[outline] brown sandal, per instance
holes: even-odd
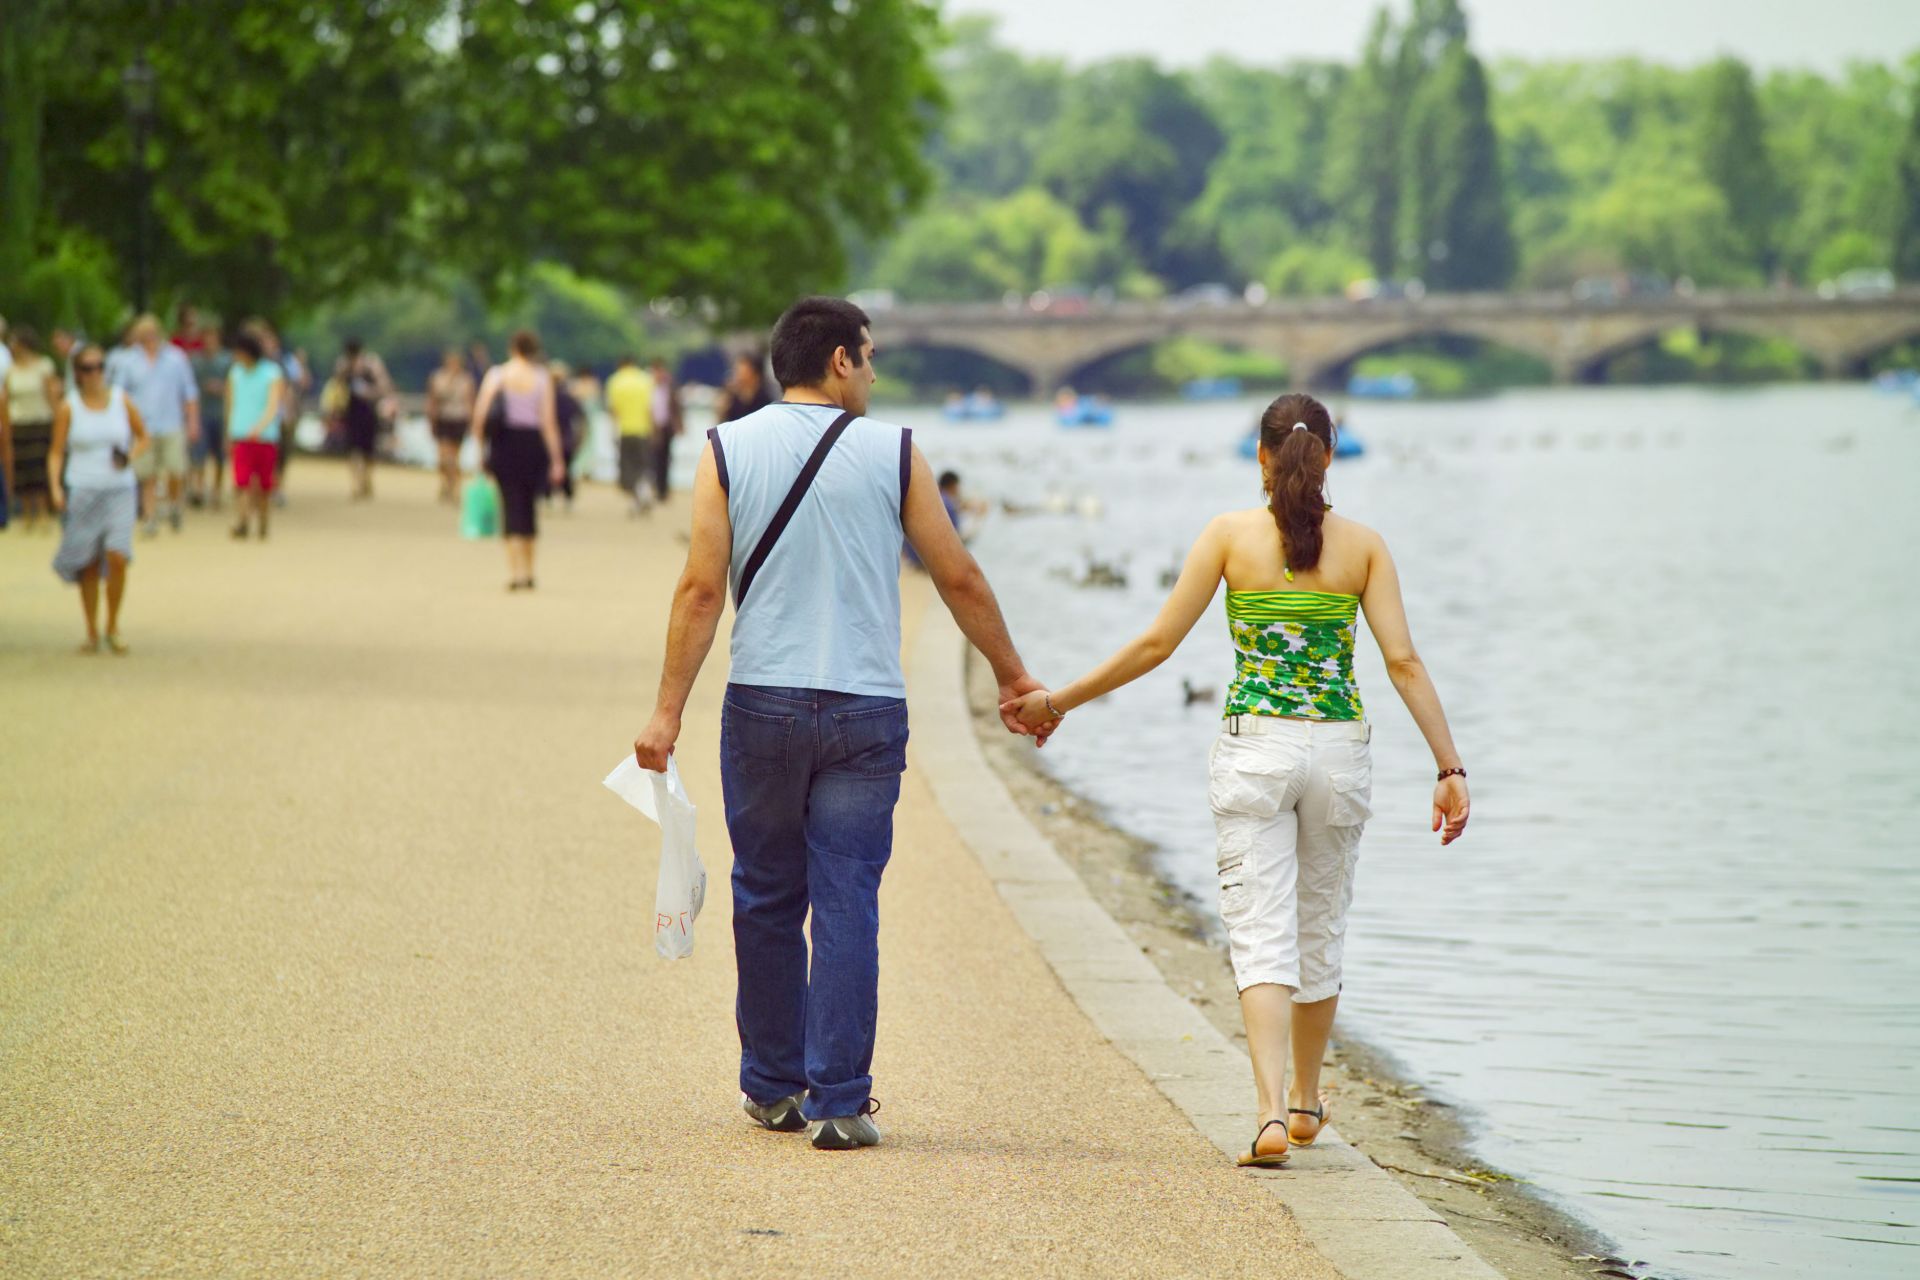
[[[1242,1167],[1275,1168],[1284,1166],[1287,1162],[1289,1153],[1285,1148],[1277,1152],[1262,1153],[1258,1149],[1258,1143],[1268,1128],[1278,1125],[1282,1126],[1284,1136],[1286,1129],[1286,1122],[1280,1119],[1274,1119],[1263,1124],[1250,1145],[1248,1154],[1237,1158],[1237,1166]]]

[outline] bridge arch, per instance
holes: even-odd
[[[1311,361],[1295,369],[1296,384],[1334,389],[1345,385],[1355,363],[1366,357],[1421,343],[1467,342],[1477,347],[1505,350],[1538,362],[1549,372],[1555,369],[1559,352],[1529,333],[1494,324],[1415,322],[1372,333],[1361,338],[1330,346],[1314,354]]]
[[[1569,353],[1570,380],[1581,382],[1607,382],[1610,367],[1624,357],[1659,346],[1672,333],[1690,331],[1705,339],[1735,338],[1769,342],[1785,342],[1793,348],[1807,368],[1834,371],[1833,355],[1808,344],[1796,330],[1752,317],[1689,317],[1679,322],[1648,323],[1628,333],[1610,335],[1606,341]]]
[[[943,388],[967,391],[983,384],[1001,395],[1034,395],[1042,391],[1041,376],[1034,368],[1011,358],[992,344],[976,344],[943,336],[940,340],[907,338],[884,341],[875,362],[880,378],[899,378],[924,391]]]

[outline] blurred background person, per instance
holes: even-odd
[[[189,303],[181,303],[176,310],[175,326],[170,341],[191,356],[200,352],[205,346],[207,337],[211,330],[202,326],[197,309]]]
[[[63,581],[79,585],[87,635],[80,652],[97,653],[102,639],[97,621],[102,570],[107,582],[106,645],[118,655],[128,651],[117,626],[130,563],[137,506],[136,467],[150,440],[137,407],[125,390],[107,383],[104,351],[94,343],[81,348],[73,363],[79,387],[61,398],[56,410],[48,465],[52,506],[63,515],[62,538],[52,566]]]
[[[575,494],[573,471],[573,460],[585,425],[585,410],[571,385],[572,371],[564,361],[550,361],[549,367],[554,386],[556,425],[559,434],[564,465],[562,475],[548,490],[549,497],[556,488],[564,497],[567,510],[571,512]]]
[[[652,381],[652,418],[654,426],[652,445],[652,460],[655,494],[663,502],[670,493],[670,476],[673,441],[681,434],[684,425],[681,393],[665,359],[656,355],[651,361],[649,375]]]
[[[227,460],[226,421],[226,377],[234,358],[226,351],[218,326],[208,326],[199,336],[199,346],[190,359],[200,396],[200,433],[189,449],[190,468],[187,483],[187,503],[196,508],[209,504],[216,510],[222,506]]]
[[[719,420],[723,422],[735,421],[772,403],[763,369],[763,359],[757,351],[739,355],[735,358],[719,414]]]
[[[379,434],[381,403],[392,394],[392,385],[385,366],[378,354],[367,350],[359,337],[349,337],[333,373],[345,389],[344,426],[351,481],[350,494],[356,500],[372,498],[372,472]]]
[[[304,354],[286,349],[274,324],[257,316],[248,323],[261,345],[263,358],[276,364],[281,369],[282,381],[278,413],[281,429],[280,438],[276,451],[276,470],[271,492],[272,505],[283,508],[286,503],[285,477],[295,446],[294,435],[304,408],[304,397],[313,377]]]
[[[6,491],[14,518],[22,521],[25,532],[36,532],[47,515],[50,488],[48,466],[55,412],[64,391],[53,361],[43,353],[39,335],[30,327],[22,324],[11,331],[6,346],[10,362],[0,380],[0,429],[7,441]]]
[[[509,359],[488,372],[480,385],[470,430],[474,438],[486,444],[487,465],[500,487],[510,591],[534,589],[534,542],[537,536],[535,505],[544,488],[561,484],[565,470],[565,456],[559,436],[554,379],[550,371],[539,364],[540,346],[537,336],[528,329],[512,335]]]
[[[113,384],[126,392],[139,414],[151,442],[135,469],[140,481],[145,536],[156,536],[159,520],[164,516],[176,532],[181,528],[183,483],[188,467],[188,444],[199,435],[199,393],[187,355],[165,339],[159,320],[151,314],[143,314],[129,327],[127,344],[110,358],[108,372]]]
[[[654,385],[651,377],[640,369],[636,357],[630,354],[621,357],[619,366],[607,382],[605,396],[608,410],[614,422],[618,444],[618,483],[628,501],[630,516],[651,511],[651,460],[657,428],[654,412]]]
[[[250,329],[237,336],[226,380],[227,398],[225,417],[228,424],[238,519],[231,531],[236,540],[249,537],[249,514],[256,518],[258,537],[264,540],[268,534],[269,499],[277,479],[277,456],[283,435],[281,409],[286,382],[281,366],[267,357],[259,335]]]
[[[441,483],[438,495],[441,501],[455,502],[459,473],[459,449],[472,421],[477,385],[458,347],[450,346],[444,350],[441,365],[429,376],[426,388],[427,412],[436,444]]]

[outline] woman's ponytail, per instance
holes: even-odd
[[[1314,397],[1301,393],[1290,393],[1275,399],[1260,418],[1260,442],[1266,458],[1265,482],[1271,511],[1281,536],[1288,571],[1316,568],[1322,551],[1322,524],[1326,507],[1324,487],[1328,455],[1334,444],[1334,425],[1328,409]]]

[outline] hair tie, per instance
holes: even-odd
[[[1303,422],[1296,422],[1291,429],[1295,431],[1310,430],[1307,424]]]

